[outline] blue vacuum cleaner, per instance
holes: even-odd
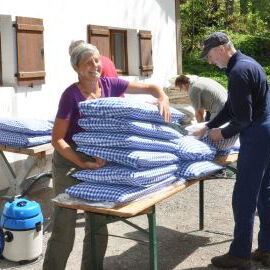
[[[3,257],[11,261],[22,262],[31,261],[38,258],[42,253],[43,229],[43,215],[39,203],[24,198],[27,194],[40,179],[44,177],[51,177],[51,172],[47,172],[34,177],[30,186],[19,196],[3,196],[0,198],[7,201],[4,206],[0,221],[0,251]]]

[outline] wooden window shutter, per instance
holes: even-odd
[[[102,55],[106,56],[110,58],[110,33],[109,28],[105,26],[89,25],[87,27],[88,42],[96,46],[98,49],[101,55]]]
[[[16,21],[15,28],[16,26],[17,49],[17,77],[19,85],[27,85],[32,87],[35,84],[41,84],[45,83],[45,76],[44,53],[44,46],[43,33],[44,29],[43,24],[43,20],[38,18],[16,17]]]
[[[146,76],[152,75],[153,71],[152,52],[152,38],[151,31],[147,31],[141,30],[139,32],[139,39],[140,59],[140,65],[141,75]]]

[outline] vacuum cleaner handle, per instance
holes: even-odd
[[[24,196],[28,194],[30,190],[34,187],[37,182],[44,177],[48,177],[51,178],[52,176],[52,172],[50,171],[42,173],[41,173],[27,180],[33,180],[33,182],[23,191],[21,195],[6,195],[0,196],[0,200],[4,200],[9,202],[13,202],[15,199],[24,197]]]
[[[23,197],[28,194],[31,189],[37,184],[37,182],[44,177],[46,177],[51,178],[52,176],[52,172],[50,171],[46,171],[48,172],[41,173],[31,178],[33,181],[22,193],[19,197],[19,198]]]

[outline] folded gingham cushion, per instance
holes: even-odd
[[[75,173],[72,176],[80,180],[87,182],[98,183],[117,184],[121,184],[146,187],[154,184],[172,176],[179,167],[180,166],[176,164],[165,166],[157,167],[150,169],[138,170],[118,164],[109,164],[104,167],[97,170],[82,170]]]
[[[21,133],[12,132],[8,131],[0,130],[0,144],[15,147],[29,147],[46,143],[48,143],[52,140],[50,135],[29,135]]]
[[[163,124],[146,122],[129,119],[102,118],[86,117],[88,118],[83,118],[79,120],[79,124],[83,129],[87,131],[106,132],[111,132],[116,133],[120,131],[124,133],[141,135],[150,137],[154,138],[170,140],[175,139],[182,137],[182,135],[171,127],[167,125]]]
[[[213,146],[203,142],[191,136],[185,136],[180,139],[173,141],[178,144],[178,151],[176,155],[182,160],[190,160],[194,161],[209,160],[213,160],[216,154],[216,150]]]
[[[182,178],[187,179],[185,180],[195,179],[207,176],[224,168],[224,167],[221,166],[213,162],[209,161],[199,161],[195,162],[189,161],[185,161],[187,162],[181,162],[179,168],[176,172],[175,175]]]
[[[52,121],[44,120],[32,119],[11,117],[9,118],[0,118],[0,130],[15,132],[26,134],[35,135],[47,135],[51,134],[53,126],[53,122]]]
[[[150,168],[177,163],[180,160],[177,156],[171,153],[164,152],[148,151],[135,150],[123,149],[109,148],[101,147],[81,146],[77,148],[77,151],[82,152],[90,156],[99,157],[108,161],[111,161],[135,168]]]
[[[72,186],[66,189],[64,192],[76,198],[93,201],[106,201],[118,203],[118,204],[128,202],[157,191],[169,185],[178,180],[178,178],[174,176],[169,178],[152,186],[147,188],[130,186],[128,185],[119,185],[113,184],[115,185],[105,184],[97,184],[84,182],[74,186]]]
[[[79,146],[85,145],[90,146],[97,146],[117,148],[134,149],[143,150],[147,150],[176,153],[177,149],[177,144],[168,141],[139,136],[137,135],[117,133],[109,133],[87,132],[81,132],[74,135],[72,139],[73,139],[75,143]]]
[[[108,98],[103,98],[91,100],[80,102],[79,107],[80,110],[83,115],[103,117],[122,118],[127,118],[136,119],[144,121],[156,122],[161,123],[165,123],[161,115],[157,106],[152,104],[146,103],[134,102],[124,98],[110,97]],[[172,121],[179,121],[183,118],[184,114],[177,110],[171,107],[170,109],[172,118]]]
[[[239,134],[236,135],[230,138],[226,139],[220,139],[214,143],[210,138],[208,131],[201,139],[201,141],[206,143],[210,145],[212,145],[218,150],[225,150],[229,149],[234,146],[237,141],[239,137]]]

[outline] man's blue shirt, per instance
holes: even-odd
[[[252,58],[245,55],[238,51],[230,58],[226,71],[228,78],[228,99],[221,112],[211,121],[206,125],[210,128],[218,127],[227,122],[230,122],[228,126],[222,128],[221,133],[224,138],[229,138],[239,133],[257,119],[265,115],[269,114],[270,98],[269,87],[267,81],[267,77],[261,65]]]

